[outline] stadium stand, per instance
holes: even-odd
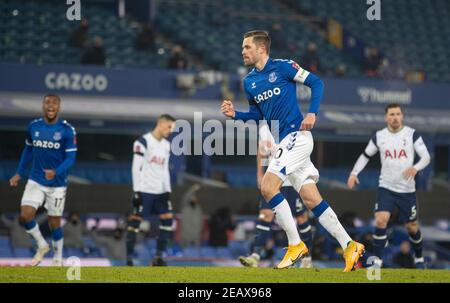
[[[412,0],[388,1],[383,5],[382,18],[381,22],[367,22],[366,15],[367,5],[364,1],[354,0],[340,2],[323,0],[307,0],[301,1],[281,0],[300,11],[321,18],[332,18],[343,24],[344,28],[370,45],[379,47],[385,55],[393,59],[407,70],[424,70],[428,80],[439,82],[450,82],[448,59],[450,55],[450,6],[447,0],[438,0],[428,1]]]
[[[66,17],[64,13],[67,8],[64,1],[42,1],[38,3],[30,1],[8,0],[0,2],[0,31],[1,35],[0,54],[0,60],[6,62],[34,63],[39,65],[60,63],[65,64],[79,64],[82,56],[83,50],[69,45],[69,36],[79,23],[66,22]],[[134,49],[134,41],[139,31],[137,23],[120,19],[110,10],[95,4],[83,7],[83,16],[87,18],[89,23],[88,33],[91,41],[95,36],[99,36],[103,39],[106,52],[106,66],[115,68],[128,67],[144,67],[163,68],[169,53],[165,52],[161,53],[141,52]],[[157,49],[162,46],[158,40],[155,45]]]
[[[301,55],[306,49],[308,42],[312,41],[317,43],[325,70],[333,71],[341,63],[345,63],[348,67],[348,76],[362,75],[360,69],[352,58],[326,42],[324,38],[310,28],[309,24],[275,1],[268,1],[260,0],[250,3],[242,3],[242,1],[171,1],[160,1],[156,23],[161,31],[174,38],[180,43],[187,45],[188,49],[196,53],[216,69],[228,71],[236,71],[242,61],[240,52],[235,49],[241,45],[243,32],[257,28],[270,30],[274,22],[279,22],[282,26],[287,43],[292,46],[294,56],[301,63]],[[273,50],[273,57],[292,57],[292,51],[277,51]]]

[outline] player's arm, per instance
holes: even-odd
[[[275,145],[274,140],[269,127],[266,120],[260,122],[258,129],[258,133],[259,141],[258,139],[257,160],[257,174],[258,188],[259,188],[264,172],[263,166],[268,166],[267,159],[273,154]]]
[[[141,171],[144,161],[144,154],[146,149],[145,145],[139,141],[144,139],[142,139],[141,138],[134,142],[133,147],[132,171],[132,179],[133,191],[135,192],[139,192],[139,187],[141,175]]]
[[[376,144],[376,135],[374,135],[370,140],[364,151],[359,157],[354,166],[351,172],[347,182],[348,187],[351,189],[353,188],[355,184],[359,184],[359,180],[358,177],[359,173],[363,170],[369,161],[371,157],[372,157],[378,152],[378,148]]]
[[[324,83],[319,77],[312,73],[305,71],[309,75],[303,80],[304,76],[299,75],[300,71],[299,71],[294,79],[297,83],[298,82],[302,83],[307,86],[311,88],[311,95],[310,106],[307,114],[315,114],[312,116],[316,116],[318,114],[320,106],[324,91]]]
[[[235,111],[232,101],[228,100],[224,100],[221,107],[222,113],[226,116],[235,120],[241,120],[245,122],[251,120],[255,121],[259,121],[263,119],[263,116],[256,103],[248,92],[247,87],[244,80],[244,91],[246,98],[249,103],[249,111],[245,112]]]
[[[245,122],[251,120],[258,121],[262,119],[262,116],[256,104],[250,103],[249,110],[250,111],[246,112],[235,111],[232,101],[226,100],[224,100],[222,104],[221,109],[222,113],[227,117],[231,118],[235,120],[241,120]]]
[[[30,129],[28,127],[27,133],[27,137],[25,141],[25,146],[22,152],[19,163],[16,173],[9,181],[11,186],[17,186],[20,179],[24,177],[27,168],[32,159],[32,149],[33,151],[32,141],[30,133]]]
[[[281,70],[284,75],[288,80],[297,82],[310,87],[311,91],[311,95],[310,106],[307,114],[304,118],[301,125],[301,130],[311,130],[314,126],[316,121],[316,117],[319,111],[320,106],[323,95],[324,89],[324,84],[322,80],[316,75],[306,70],[299,66],[296,62],[292,61],[288,61],[281,64]]]
[[[257,187],[260,188],[261,182],[264,175],[263,165],[262,164],[263,156],[260,151],[259,149],[258,149],[256,157],[256,161],[257,179]]]
[[[413,142],[414,149],[417,154],[420,158],[420,160],[415,164],[411,167],[404,171],[403,174],[406,179],[409,179],[414,178],[418,171],[423,170],[431,161],[431,157],[425,144],[421,136],[416,133],[418,132],[414,132],[413,137]]]
[[[145,152],[147,148],[145,139],[142,137],[134,142],[133,148],[132,171],[133,198],[132,202],[135,209],[137,209],[142,206],[142,202],[139,185],[141,178],[141,172],[144,162],[144,158]]]
[[[76,158],[77,148],[76,131],[72,128],[65,132],[65,156],[64,160],[55,170],[49,169],[44,170],[47,180],[51,180],[55,177],[65,173],[74,165]]]

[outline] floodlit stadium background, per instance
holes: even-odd
[[[406,123],[421,132],[432,155],[432,162],[417,178],[421,228],[424,238],[424,252],[429,268],[449,268],[450,261],[450,2],[443,0],[383,0],[380,20],[368,21],[366,0],[254,0],[161,0],[157,1],[81,0],[81,17],[86,18],[88,25],[86,35],[79,29],[80,21],[68,21],[65,1],[1,0],[0,5],[0,213],[0,265],[25,265],[33,254],[31,242],[16,240],[27,236],[15,222],[23,188],[10,188],[7,181],[15,172],[23,145],[27,122],[41,115],[41,99],[48,92],[62,95],[62,116],[77,128],[79,149],[76,165],[72,168],[66,206],[66,220],[71,212],[80,213],[83,228],[82,247],[65,245],[64,257],[77,256],[87,265],[123,265],[125,261],[91,238],[91,229],[95,225],[102,236],[111,237],[115,229],[123,229],[131,198],[131,172],[132,142],[141,134],[151,129],[160,113],[169,113],[178,119],[194,120],[194,112],[201,112],[203,121],[214,119],[225,121],[220,112],[221,99],[233,99],[240,110],[247,107],[240,80],[247,71],[242,65],[241,52],[242,33],[252,29],[267,29],[273,37],[271,57],[295,59],[302,67],[316,72],[325,82],[325,94],[314,133],[315,147],[312,158],[321,174],[320,187],[353,237],[370,242],[373,209],[379,169],[379,159],[374,159],[360,176],[361,183],[356,191],[345,190],[345,184],[352,166],[375,130],[384,127],[383,109],[388,102],[404,104]],[[172,156],[170,165],[174,191],[171,199],[177,216],[175,238],[167,257],[170,265],[218,265],[238,266],[237,257],[248,252],[258,210],[258,196],[254,156],[202,156]],[[191,185],[196,183],[203,184],[197,195],[203,212],[201,246],[182,245],[182,198]],[[314,224],[315,240],[314,261],[317,267],[340,267],[341,259],[336,243],[319,225]],[[234,228],[227,230],[228,244],[219,247],[209,245],[210,230],[209,219],[223,207],[230,209]],[[150,217],[139,240],[136,258],[138,264],[147,265],[154,255],[157,219]],[[390,245],[386,260],[391,260],[407,236],[403,228],[395,224],[395,215],[390,225]],[[274,228],[274,256],[263,263],[268,266],[283,255],[285,240],[282,232]],[[298,95],[304,111],[308,105],[309,90],[299,86]],[[46,217],[41,216],[41,231],[49,237]]]

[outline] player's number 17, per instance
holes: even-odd
[[[56,208],[60,207],[63,201],[63,198],[55,198],[55,208]]]

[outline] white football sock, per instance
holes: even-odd
[[[289,245],[298,245],[301,241],[297,228],[297,226],[292,214],[290,207],[285,198],[281,203],[280,203],[273,209],[275,213],[276,222],[281,226],[286,233],[288,240]]]
[[[40,248],[41,248],[47,245],[48,245],[41,233],[38,225],[36,224],[34,227],[28,230],[25,231],[32,236],[35,239],[39,249]]]
[[[52,240],[53,255],[53,259],[62,260],[63,246],[63,238],[60,238],[62,239],[56,241]]]
[[[332,207],[327,207],[325,211],[319,216],[319,223],[337,240],[342,248],[343,249],[347,248],[347,243],[352,240],[341,224],[337,217],[336,213],[330,208]]]

